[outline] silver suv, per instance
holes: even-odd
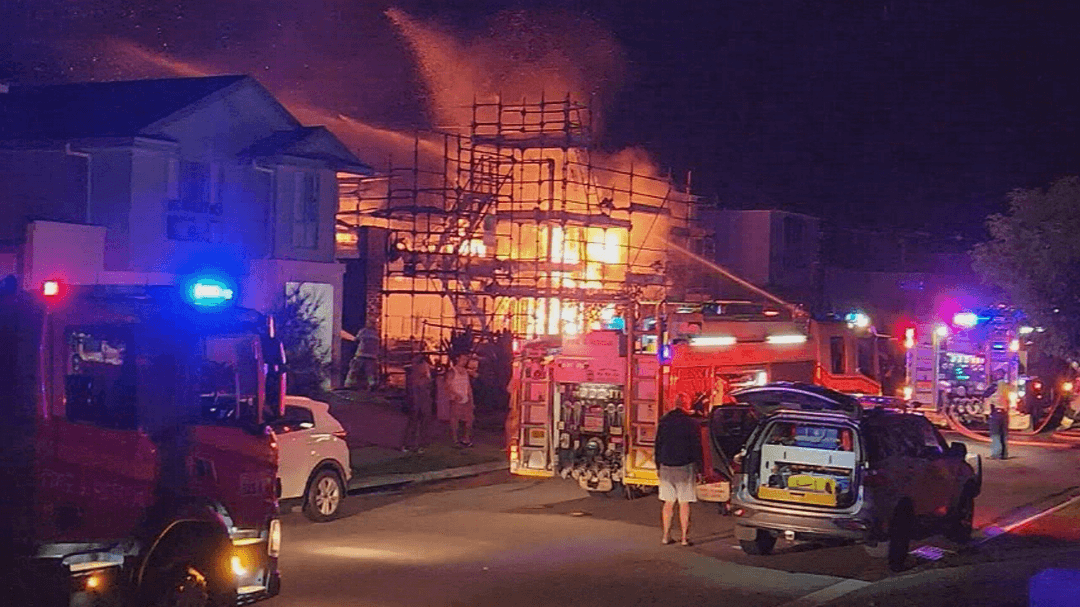
[[[947,444],[934,426],[923,416],[884,408],[864,409],[855,398],[811,384],[776,383],[735,392],[735,400],[755,407],[763,416],[736,458],[740,470],[730,508],[736,517],[736,536],[746,554],[770,554],[779,536],[793,541],[829,538],[856,540],[872,546],[887,540],[889,567],[895,571],[904,567],[912,537],[921,531],[943,530],[949,538],[962,543],[971,537],[975,497],[981,492],[981,460],[975,468],[967,462],[966,446],[962,443]]]

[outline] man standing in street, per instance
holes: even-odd
[[[673,543],[670,534],[675,503],[679,503],[681,531],[681,544],[685,546],[691,545],[688,535],[690,523],[690,504],[696,501],[696,477],[701,468],[702,458],[699,422],[689,415],[690,402],[685,394],[679,394],[675,401],[675,407],[660,419],[655,442],[655,460],[658,467],[659,487],[659,498],[663,503],[662,516],[663,544]]]

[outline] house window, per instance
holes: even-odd
[[[293,222],[293,245],[299,248],[314,249],[318,247],[319,212],[319,174],[315,172],[300,172],[295,174]]]
[[[800,219],[793,217],[784,217],[783,222],[783,266],[788,269],[797,269],[806,268],[808,264],[804,254],[804,224]]]
[[[830,338],[830,344],[831,374],[846,374],[846,369],[845,359],[846,357],[844,337],[840,336],[834,336]]]
[[[224,207],[223,194],[223,182],[220,165],[195,162],[170,162],[168,170],[167,203],[168,211],[166,225],[168,238],[174,240],[205,242],[222,242],[222,219]],[[174,170],[178,176],[177,182],[174,187]]]

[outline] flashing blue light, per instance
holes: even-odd
[[[662,364],[670,363],[672,359],[672,353],[670,345],[665,344],[660,348],[659,355],[659,359]]]
[[[233,289],[223,281],[215,279],[209,279],[203,278],[195,281],[191,284],[188,290],[188,296],[192,304],[199,306],[212,307],[220,306],[225,304],[232,300],[235,294]]]

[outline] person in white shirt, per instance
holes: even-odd
[[[455,444],[466,447],[472,447],[472,433],[475,407],[470,379],[469,363],[470,357],[465,354],[458,354],[452,361],[452,365],[445,375],[444,380],[450,407],[450,419],[452,435]]]

